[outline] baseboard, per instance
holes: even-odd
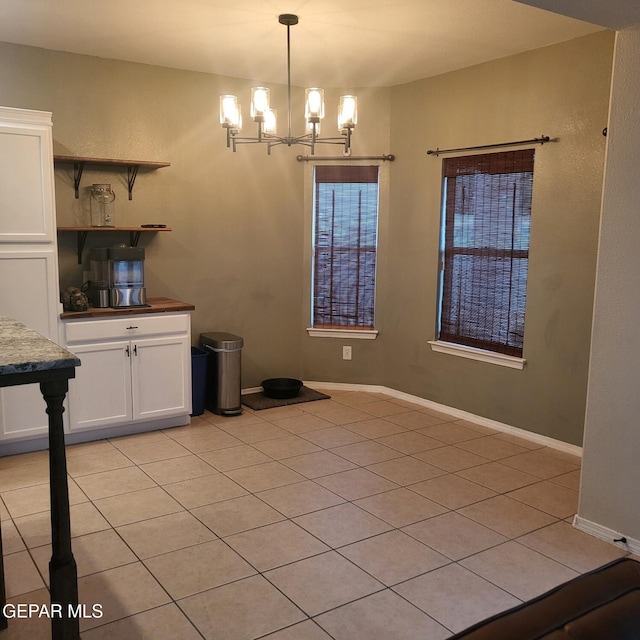
[[[574,445],[546,436],[534,433],[527,430],[503,423],[465,411],[438,403],[403,392],[379,385],[371,385],[344,383],[335,383],[315,381],[305,381],[305,385],[311,387],[318,386],[328,390],[357,391],[376,393],[381,393],[421,406],[425,408],[452,415],[458,419],[467,420],[476,424],[518,437],[528,441],[576,456],[582,457],[582,447]]]
[[[170,418],[162,418],[146,422],[133,422],[113,427],[104,427],[92,430],[73,432],[65,432],[64,437],[66,445],[76,444],[130,435],[179,426],[185,426],[190,424],[190,415],[181,415]],[[33,439],[19,441],[0,443],[0,457],[20,454],[48,449],[49,445],[48,436],[41,436]]]
[[[599,524],[590,521],[577,515],[574,517],[573,526],[577,529],[598,538],[613,544],[623,550],[636,555],[640,555],[640,540],[626,537],[621,533]],[[624,537],[626,538],[626,543],[619,540]]]
[[[261,392],[263,390],[261,386],[260,387],[256,387],[246,388],[241,390],[241,395],[245,395],[253,393]]]
[[[107,427],[84,431],[65,434],[65,440],[66,444],[76,444],[98,440],[139,434],[147,432],[176,427],[189,425],[191,421],[190,415],[181,415],[169,418],[161,418],[146,422],[133,422],[113,427]]]

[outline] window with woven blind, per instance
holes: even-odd
[[[439,327],[439,340],[486,350],[511,356],[522,357],[523,350],[533,177],[534,149],[444,159],[443,164],[443,215],[441,293]]]
[[[374,314],[378,213],[378,166],[316,166],[314,174],[314,195],[312,319],[313,328],[370,329],[374,328]]]

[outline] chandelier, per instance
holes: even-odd
[[[266,87],[252,87],[251,92],[250,116],[257,126],[257,137],[244,137],[240,135],[242,127],[242,117],[241,108],[236,95],[220,95],[220,120],[222,127],[226,129],[227,147],[232,147],[235,153],[238,144],[250,144],[265,143],[269,155],[272,147],[283,144],[290,147],[297,144],[309,146],[313,155],[316,143],[344,145],[344,155],[350,155],[351,147],[351,136],[357,122],[357,97],[353,95],[344,95],[340,97],[338,116],[338,137],[320,137],[320,128],[324,113],[324,91],[320,88],[306,88],[305,93],[305,109],[306,131],[303,135],[293,137],[291,123],[291,70],[290,47],[290,28],[298,23],[298,16],[291,14],[281,14],[278,19],[280,24],[287,26],[287,85],[288,91],[287,136],[278,136],[276,130],[276,111],[270,107],[270,90]]]

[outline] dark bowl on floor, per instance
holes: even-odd
[[[262,381],[261,385],[266,396],[275,399],[284,399],[296,397],[303,385],[303,381],[289,378],[273,378]]]

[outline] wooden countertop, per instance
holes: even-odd
[[[103,318],[112,317],[143,314],[156,313],[191,311],[195,309],[195,305],[180,301],[162,297],[146,299],[149,306],[143,307],[101,308],[97,308],[90,306],[87,311],[73,312],[64,312],[60,315],[61,319]]]

